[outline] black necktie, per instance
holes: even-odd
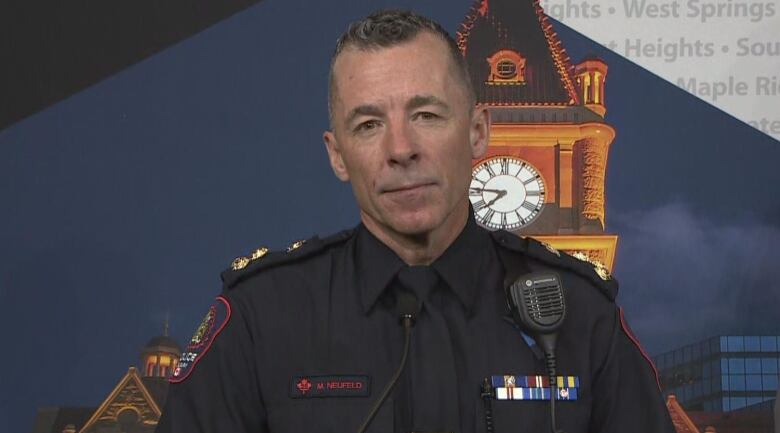
[[[407,431],[434,432],[455,432],[460,430],[458,411],[457,380],[453,358],[454,354],[447,324],[434,299],[438,294],[433,293],[442,283],[436,270],[429,266],[407,266],[400,270],[396,278],[402,290],[408,290],[414,293],[423,306],[413,332],[408,371],[406,389],[399,395],[403,401],[397,403],[408,411],[404,421],[405,426],[409,427]]]
[[[397,277],[401,288],[409,290],[415,294],[419,302],[423,302],[427,300],[430,294],[437,286],[439,279],[438,273],[432,268],[428,266],[405,266],[398,272]]]

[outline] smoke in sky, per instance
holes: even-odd
[[[780,226],[758,222],[716,222],[696,213],[685,204],[673,203],[643,212],[611,213],[611,230],[620,234],[616,267],[616,274],[621,284],[619,300],[624,306],[631,324],[652,355],[716,335],[743,334],[780,334],[780,267],[776,247],[780,242]]]

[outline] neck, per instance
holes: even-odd
[[[396,231],[391,228],[376,221],[361,211],[361,219],[365,227],[378,239],[393,251],[408,265],[428,265],[434,262],[455,240],[465,227],[469,213],[468,202],[462,206],[458,206],[447,216],[442,224],[430,231],[426,232],[409,234]]]

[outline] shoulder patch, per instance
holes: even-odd
[[[264,247],[258,249],[249,255],[236,258],[228,269],[222,272],[221,276],[225,289],[229,290],[245,279],[261,271],[284,264],[310,257],[322,251],[328,247],[345,241],[353,235],[355,229],[349,229],[321,239],[316,236],[308,239],[295,241],[282,251],[270,251]]]
[[[511,250],[524,254],[548,265],[566,269],[586,278],[594,284],[609,300],[614,301],[618,291],[618,283],[609,273],[604,266],[585,259],[575,257],[564,252],[559,251],[544,243],[530,237],[522,238],[502,230],[491,232],[491,234],[498,244]]]
[[[231,316],[231,307],[227,299],[222,296],[218,296],[213,304],[209,309],[207,313],[193,335],[188,345],[182,354],[178,364],[169,379],[169,383],[178,383],[184,381],[191,373],[194,367],[210,348],[216,338],[229,321]]]

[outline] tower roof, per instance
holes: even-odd
[[[157,336],[150,339],[146,344],[142,350],[142,357],[146,354],[159,352],[175,354],[177,356],[181,356],[182,350],[178,343],[174,339],[169,336],[169,319],[166,314],[166,318],[164,324],[163,335]]]
[[[496,106],[567,106],[579,104],[579,99],[571,75],[572,65],[548,18],[544,13],[538,0],[476,0],[457,33],[457,42],[469,65],[471,78],[476,91],[478,102]],[[514,51],[525,59],[525,83],[512,85],[497,85],[487,82],[492,68],[487,59],[502,50]]]
[[[159,351],[172,353],[181,354],[181,348],[176,341],[172,338],[168,336],[162,335],[164,336],[157,336],[150,339],[143,348],[143,352],[155,352]]]

